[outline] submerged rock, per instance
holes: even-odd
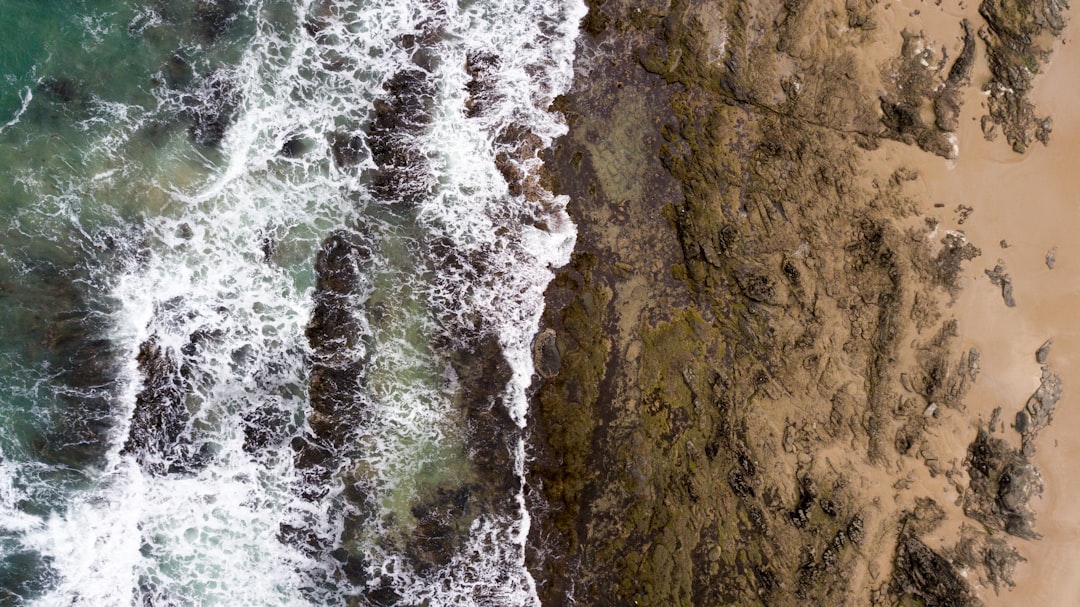
[[[198,0],[195,4],[194,21],[203,37],[211,42],[228,33],[242,14],[245,4],[244,0]]]
[[[190,122],[189,133],[193,141],[201,145],[214,146],[220,144],[232,123],[241,102],[241,90],[231,74],[224,70],[218,70],[196,80],[182,95],[184,117]]]

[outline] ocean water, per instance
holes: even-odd
[[[530,350],[552,269],[567,261],[576,234],[562,199],[542,190],[535,152],[566,129],[548,107],[570,85],[576,28],[585,8],[576,0],[67,0],[0,0],[0,449],[0,605],[68,606],[305,605],[535,605],[538,600],[523,558],[529,520],[522,494]]]

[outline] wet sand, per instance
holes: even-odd
[[[965,267],[962,293],[946,313],[959,318],[961,346],[978,348],[982,355],[980,376],[966,399],[967,415],[949,419],[938,431],[943,459],[962,458],[979,420],[988,421],[994,409],[1001,406],[1006,437],[1018,444],[1018,435],[1008,425],[1040,383],[1041,368],[1034,355],[1044,340],[1053,339],[1048,365],[1063,378],[1064,391],[1050,427],[1039,435],[1035,460],[1044,480],[1044,494],[1034,502],[1041,541],[1015,541],[1026,562],[1016,568],[1016,588],[996,595],[991,588],[976,588],[986,605],[1080,605],[1080,502],[1080,397],[1071,379],[1080,377],[1080,230],[1080,100],[1075,86],[1080,72],[1080,45],[1068,42],[1080,25],[1075,7],[1063,42],[1055,43],[1053,55],[1030,96],[1040,112],[1054,118],[1050,146],[1034,145],[1023,155],[1014,153],[1001,136],[994,142],[984,140],[978,120],[986,111],[981,86],[987,81],[986,64],[979,61],[962,110],[958,159],[949,162],[897,143],[886,142],[870,157],[883,168],[901,164],[918,170],[922,178],[913,185],[925,190],[923,214],[941,219],[941,229],[962,230],[983,254]],[[966,16],[976,25],[980,23],[975,6],[911,4],[894,3],[882,39],[904,27],[924,30],[930,39],[955,48],[957,16]],[[1017,307],[1006,307],[1000,290],[983,272],[1001,262],[1012,279]],[[957,520],[937,532],[943,544],[956,541]],[[956,209],[962,204],[974,209],[964,222]],[[1047,267],[1046,253],[1055,254],[1054,269]],[[982,56],[985,51],[980,40],[977,51]],[[922,15],[910,14],[917,7]]]

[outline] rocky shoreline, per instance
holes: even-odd
[[[1032,460],[1036,435],[1062,393],[1046,349],[1036,354],[1044,379],[1036,394],[985,419],[965,402],[980,374],[980,352],[961,341],[952,308],[969,265],[991,243],[971,243],[960,230],[948,230],[913,167],[876,160],[873,152],[890,140],[955,159],[965,94],[984,84],[991,97],[982,130],[989,137],[997,124],[1017,153],[1050,131],[1025,94],[1064,25],[1064,3],[983,2],[976,16],[955,10],[955,39],[934,40],[920,30],[919,9],[907,14],[903,35],[884,26],[886,7],[873,2],[736,2],[722,7],[698,1],[634,2],[593,2],[583,24],[576,89],[556,102],[571,128],[545,158],[552,188],[569,196],[579,235],[574,258],[553,280],[535,354],[538,376],[532,411],[531,509],[535,514],[529,559],[544,604],[635,605],[977,605],[1011,585],[1014,568],[1023,560],[1014,539],[1038,537],[1031,502],[1043,486]],[[1007,77],[1027,85],[999,95]]]

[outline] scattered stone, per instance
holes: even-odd
[[[1051,250],[1046,253],[1045,258],[1045,263],[1048,269],[1053,270],[1056,262],[1056,246],[1051,248]]]
[[[955,211],[959,216],[957,222],[958,225],[963,225],[974,211],[973,207],[967,206],[969,205],[960,204],[956,207]]]

